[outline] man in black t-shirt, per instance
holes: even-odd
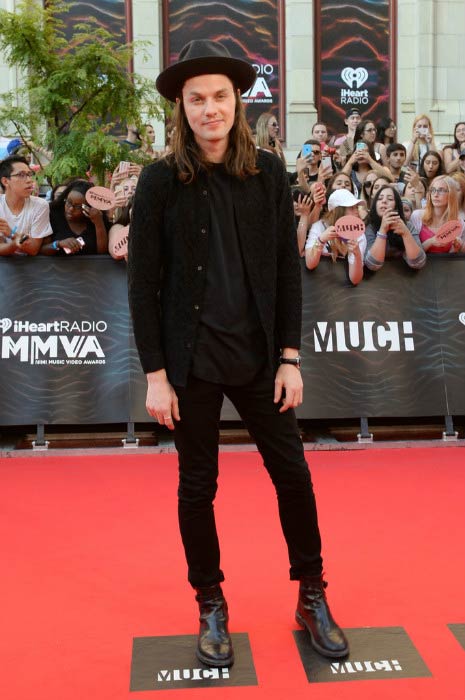
[[[275,155],[255,147],[240,97],[256,81],[254,68],[244,61],[232,58],[225,47],[213,41],[192,41],[180,51],[179,61],[163,71],[157,79],[157,88],[164,97],[176,103],[175,115],[176,133],[171,154],[143,169],[133,204],[128,263],[129,297],[137,348],[148,383],[146,410],[162,424],[173,430],[179,457],[179,523],[188,566],[188,576],[200,608],[200,630],[196,656],[209,666],[230,666],[234,661],[226,604],[220,583],[224,580],[213,508],[218,476],[218,435],[223,395],[229,396],[256,442],[277,492],[281,523],[289,551],[291,579],[300,581],[296,618],[309,632],[313,647],[328,657],[342,657],[348,653],[347,641],[329,612],[322,575],[321,545],[314,494],[293,408],[301,404],[303,388],[300,371],[301,281],[291,195],[284,166]]]

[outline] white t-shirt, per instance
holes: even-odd
[[[306,242],[305,249],[311,248],[318,243],[317,242],[318,237],[324,232],[327,227],[321,219],[312,225]],[[357,240],[363,261],[367,243],[365,234],[362,234]],[[324,246],[321,254],[324,256],[328,256],[332,255],[328,243]],[[353,253],[349,253],[347,257],[349,264],[353,264],[355,260],[355,257]]]
[[[26,234],[33,238],[43,238],[52,234],[49,215],[49,204],[44,200],[39,197],[31,196],[26,199],[22,211],[16,215],[11,212],[6,202],[5,194],[0,194],[0,217],[7,221],[11,229],[16,229],[16,233]]]

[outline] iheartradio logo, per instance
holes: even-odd
[[[8,318],[2,318],[4,319],[0,319],[0,328],[3,333],[6,333],[12,326],[12,320]]]
[[[368,78],[368,72],[365,68],[361,67],[356,68],[346,67],[341,72],[341,78],[349,88],[354,90],[359,88],[365,83]]]

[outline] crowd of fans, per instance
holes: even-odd
[[[365,268],[379,270],[387,258],[400,257],[413,269],[424,267],[429,254],[456,254],[465,253],[465,122],[456,123],[452,144],[442,145],[436,141],[431,121],[427,115],[419,115],[413,122],[411,138],[406,144],[396,140],[396,125],[390,117],[376,124],[354,107],[345,114],[346,133],[331,136],[325,124],[317,121],[311,129],[309,138],[298,153],[294,171],[288,174],[293,192],[298,246],[309,270],[315,269],[322,260],[343,261],[347,268],[349,282],[355,285],[362,281]],[[7,155],[0,162],[0,255],[82,255],[110,253],[116,259],[122,258],[114,242],[130,222],[132,198],[142,166],[128,161],[122,161],[111,175],[109,186],[115,196],[112,209],[103,211],[90,205],[85,195],[93,185],[90,176],[81,173],[40,196],[35,177],[38,166],[31,165],[27,143],[14,138],[7,146]],[[169,125],[166,130],[167,147],[159,151],[154,148],[155,131],[149,123],[139,132],[135,125],[128,125],[126,138],[121,142],[129,152],[140,151],[150,160],[161,158],[169,149],[173,130]],[[279,125],[275,114],[266,112],[259,117],[255,131],[256,147],[274,151],[290,172],[279,137]],[[364,222],[364,233],[346,240],[336,227],[338,220],[349,215]],[[441,233],[445,223],[456,221],[456,238],[443,243]],[[45,159],[54,158],[42,149]]]
[[[427,115],[419,115],[413,122],[411,139],[406,143],[399,143],[396,138],[396,125],[390,117],[377,124],[363,116],[357,108],[351,108],[346,114],[347,134],[331,138],[325,125],[317,122],[312,128],[312,138],[307,140],[297,156],[295,171],[289,175],[294,194],[298,246],[309,270],[315,269],[322,260],[344,260],[349,280],[354,285],[362,281],[364,269],[379,270],[387,258],[403,258],[411,269],[423,268],[430,253],[447,255],[465,253],[465,121],[454,126],[454,143],[442,145],[436,141],[431,121]],[[338,220],[348,215],[358,217],[364,222],[365,232],[356,239],[345,239],[336,232]],[[455,236],[452,240],[443,233],[445,224],[450,224]]]

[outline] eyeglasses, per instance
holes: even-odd
[[[365,127],[364,132],[375,132],[377,131],[375,127],[370,127],[372,128],[366,128]]]
[[[274,127],[278,127],[279,125],[278,123],[274,122],[275,123],[270,123],[269,126]]]
[[[431,194],[446,194],[448,193],[448,189],[444,188],[439,188],[431,187],[430,190]]]
[[[370,189],[373,185],[374,181],[365,181],[364,185],[365,189]]]
[[[319,150],[314,150],[313,148],[311,155],[321,155],[321,151]]]
[[[21,180],[31,179],[34,178],[35,174],[33,171],[21,171],[17,173],[12,173],[9,178],[15,177],[20,179]]]
[[[80,204],[74,204],[67,200],[64,201],[64,206],[70,208],[68,209],[77,210],[82,210],[82,203]]]

